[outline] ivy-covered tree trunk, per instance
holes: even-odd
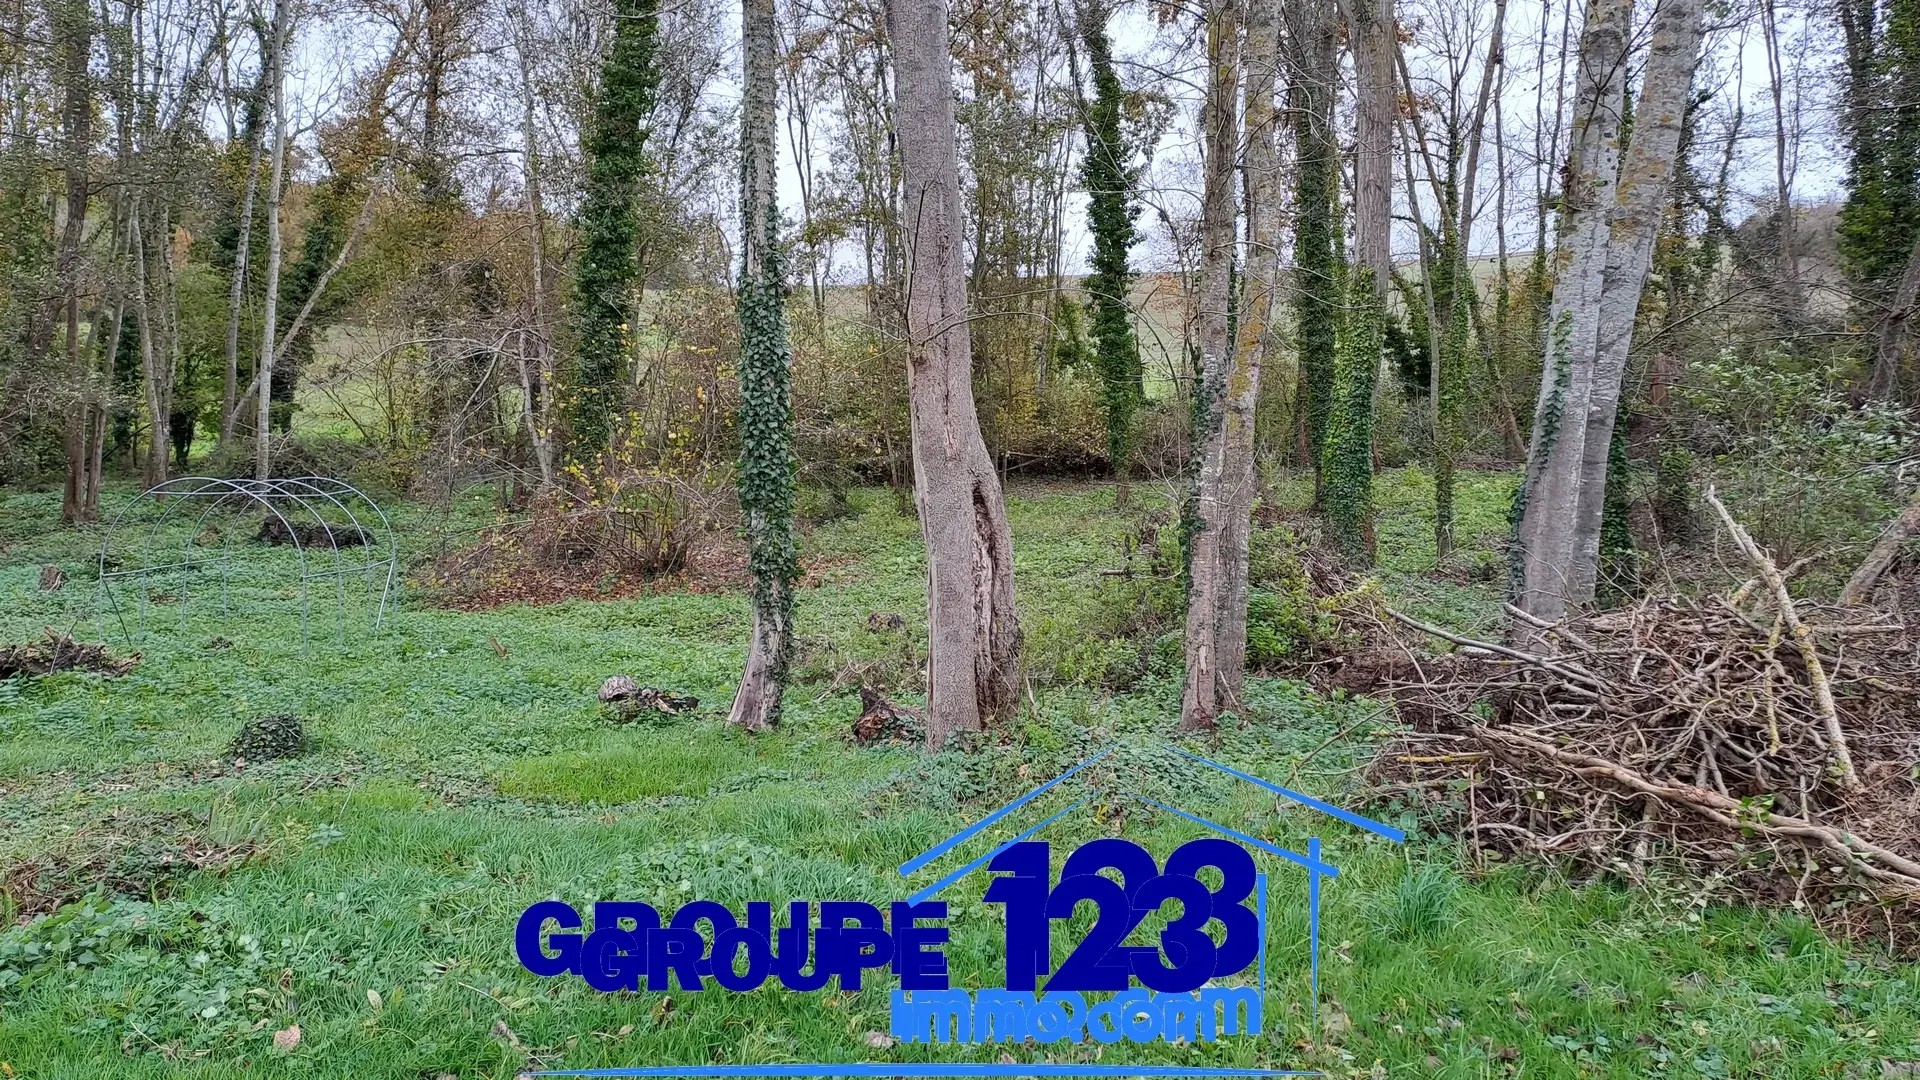
[[[1358,266],[1351,275],[1346,316],[1343,324],[1334,374],[1331,411],[1323,452],[1324,512],[1336,545],[1346,558],[1361,565],[1371,564],[1376,554],[1371,485],[1374,387],[1384,338],[1384,313],[1369,267]]]
[[[652,110],[659,77],[654,55],[658,23],[658,0],[617,0],[613,41],[604,61],[587,143],[588,176],[577,219],[580,253],[576,261],[573,303],[576,336],[574,361],[566,376],[562,402],[569,430],[566,459],[578,482],[609,445],[616,425],[631,349],[635,291],[639,283],[637,199],[646,168],[647,123]]]
[[[1140,209],[1133,199],[1133,175],[1120,121],[1125,92],[1113,63],[1104,10],[1097,0],[1083,0],[1078,15],[1080,33],[1088,55],[1094,93],[1083,118],[1088,150],[1080,171],[1088,193],[1088,227],[1093,239],[1092,270],[1083,283],[1090,300],[1095,357],[1100,377],[1100,400],[1106,424],[1109,461],[1114,477],[1124,486],[1129,474],[1133,417],[1140,403],[1142,363],[1133,327],[1129,298],[1133,279],[1129,266],[1129,251],[1136,238],[1134,222]]]
[[[1842,0],[1834,5],[1844,32],[1847,78],[1841,128],[1848,145],[1847,198],[1841,209],[1838,228],[1840,261],[1866,321],[1880,324],[1882,347],[1876,349],[1867,389],[1871,395],[1912,401],[1920,391],[1920,382],[1903,347],[1886,348],[1889,328],[1895,346],[1902,344],[1909,303],[1900,303],[1900,290],[1920,245],[1920,0]]]
[[[1195,375],[1192,440],[1195,469],[1187,542],[1188,597],[1184,636],[1185,670],[1181,728],[1202,731],[1213,727],[1220,709],[1225,672],[1218,638],[1220,615],[1229,603],[1228,550],[1231,495],[1228,490],[1228,400],[1234,389],[1235,361],[1233,285],[1236,250],[1239,67],[1241,27],[1240,0],[1213,0],[1207,12],[1208,87],[1203,116],[1205,154],[1201,233],[1202,262],[1197,311],[1199,362]]]
[[[1012,545],[999,478],[982,438],[973,393],[959,171],[947,5],[943,0],[892,0],[885,9],[896,74],[895,130],[902,173],[902,217],[907,229],[906,351],[915,500],[927,549],[930,652],[927,737],[929,749],[940,750],[955,733],[982,728],[987,718],[1008,716],[1017,704],[1020,632],[1014,607]]]
[[[752,584],[752,629],[746,666],[732,704],[728,722],[759,731],[777,726],[791,653],[796,559],[793,531],[794,479],[790,354],[785,313],[786,283],[779,234],[775,131],[777,42],[773,0],[743,0],[742,187],[742,259],[737,301],[741,338],[739,431],[741,446],[737,487],[744,517]]]
[[[1652,241],[1673,161],[1701,35],[1701,0],[1663,0],[1657,11],[1631,146],[1622,164],[1619,147],[1625,99],[1624,70],[1632,12],[1632,0],[1590,0],[1582,35],[1559,261],[1533,437],[1517,515],[1518,540],[1516,604],[1542,621],[1553,622],[1594,598],[1612,433],[1635,313],[1650,262]],[[1513,632],[1523,640],[1532,636],[1531,623],[1519,622]]]
[[[1316,506],[1320,505],[1323,491],[1322,454],[1330,411],[1342,285],[1338,214],[1338,150],[1333,124],[1334,87],[1337,83],[1336,19],[1331,3],[1301,3],[1288,6],[1291,74],[1288,85],[1289,107],[1293,120],[1297,160],[1296,203],[1293,232],[1294,268],[1294,311],[1299,374],[1297,391],[1301,463],[1314,470]]]

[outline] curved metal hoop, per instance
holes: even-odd
[[[234,529],[221,530],[218,553],[196,553],[196,544],[206,538],[210,518],[218,511],[264,510],[263,533],[275,525],[296,554],[303,646],[311,641],[312,582],[332,579],[336,641],[345,644],[349,605],[348,582],[357,576],[363,581],[370,631],[379,633],[396,592],[399,560],[391,520],[373,499],[346,481],[330,477],[310,476],[262,480],[180,476],[146,490],[119,509],[105,533],[98,561],[99,600],[95,611],[105,637],[105,613],[110,610],[128,644],[144,633],[156,575],[219,570],[223,611],[231,612]],[[178,558],[170,559],[159,545],[167,529],[190,507],[199,511],[181,542]],[[116,590],[124,585],[138,590],[131,626]],[[356,562],[343,558],[342,537],[362,554]],[[191,590],[176,599],[184,628]],[[138,545],[137,565],[122,565]],[[128,539],[127,532],[138,529],[138,541]]]

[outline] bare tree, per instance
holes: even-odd
[[[282,257],[281,215],[288,140],[288,120],[285,99],[285,53],[288,42],[291,0],[275,0],[270,32],[272,40],[267,63],[272,67],[269,79],[274,131],[269,186],[266,199],[267,259],[264,284],[265,294],[261,343],[256,389],[255,478],[262,481],[270,477],[270,414],[276,354],[277,309]]]
[[[896,71],[896,132],[902,173],[902,219],[907,232],[906,321],[910,421],[916,502],[927,549],[930,652],[927,740],[937,750],[956,732],[980,728],[988,717],[1005,716],[1017,705],[1019,630],[1013,599],[1013,552],[1000,481],[981,435],[973,395],[964,256],[964,237],[946,0],[890,0],[886,12]]]

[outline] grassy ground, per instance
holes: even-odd
[[[1022,487],[1011,501],[1019,587],[1036,675],[1032,709],[978,752],[926,758],[910,748],[854,748],[843,736],[858,704],[832,676],[854,665],[903,677],[907,640],[866,629],[869,612],[900,612],[923,640],[923,572],[916,527],[878,493],[862,493],[856,516],[814,529],[806,544],[819,586],[801,595],[802,664],[781,732],[751,739],[719,724],[746,636],[743,598],[723,591],[458,614],[408,596],[380,635],[355,628],[338,644],[330,607],[316,600],[305,648],[287,553],[248,546],[228,613],[201,579],[163,582],[130,676],[71,674],[0,685],[0,863],[14,904],[46,891],[80,897],[49,917],[0,932],[0,1072],[9,1077],[511,1077],[523,1069],[707,1063],[969,1060],[1000,1050],[873,1046],[867,1034],[887,1029],[887,980],[859,992],[598,995],[575,979],[540,981],[516,966],[510,939],[518,912],[537,899],[896,899],[909,891],[893,867],[1015,793],[1110,742],[1122,745],[1096,808],[1052,827],[1054,849],[1117,830],[1162,855],[1197,830],[1112,794],[1129,785],[1297,849],[1317,833],[1342,873],[1326,890],[1320,1036],[1309,1025],[1302,879],[1276,873],[1267,1035],[1204,1046],[1008,1046],[1011,1059],[1239,1064],[1397,1077],[1881,1076],[1882,1061],[1920,1060],[1920,970],[1829,942],[1798,917],[1712,907],[1684,882],[1631,893],[1607,884],[1572,885],[1549,869],[1494,866],[1462,875],[1460,848],[1403,805],[1370,808],[1413,831],[1400,847],[1239,787],[1189,779],[1168,765],[1179,679],[1158,641],[1170,585],[1109,575],[1138,521],[1100,488]],[[1192,746],[1249,771],[1341,801],[1356,800],[1356,770],[1383,721],[1367,703],[1324,700],[1294,682],[1258,680],[1246,723]],[[1435,575],[1420,475],[1401,472],[1381,482],[1384,581],[1398,601],[1461,624],[1492,621],[1497,584],[1487,578],[1512,478],[1476,475],[1463,493],[1463,565]],[[90,619],[97,536],[58,529],[54,495],[0,496],[0,641]],[[994,985],[1000,928],[975,875],[952,889],[955,986]],[[235,769],[222,751],[243,718],[288,711],[308,718],[316,749],[296,760]],[[593,690],[612,673],[701,697],[698,715],[616,727],[599,713]],[[443,515],[396,506],[407,559],[434,550]],[[73,582],[52,595],[36,589],[42,563],[62,562]],[[276,1050],[272,1035],[299,1024],[298,1047]],[[455,508],[453,522],[484,520],[478,503]]]

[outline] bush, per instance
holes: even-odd
[[[1305,651],[1334,632],[1331,617],[1317,597],[1305,563],[1306,546],[1297,535],[1282,525],[1254,529],[1250,539],[1247,664],[1250,670],[1262,670]]]
[[[1724,359],[1694,364],[1680,395],[1692,409],[1690,443],[1713,456],[1711,471],[1731,509],[1779,564],[1785,566],[1804,556],[1828,555],[1836,561],[1827,571],[1843,573],[1853,563],[1847,546],[1867,543],[1903,502],[1898,466],[1911,452],[1920,429],[1906,411],[1882,402],[1853,403],[1844,392],[1837,372],[1830,369],[1795,370],[1787,357],[1769,355],[1756,365]]]

